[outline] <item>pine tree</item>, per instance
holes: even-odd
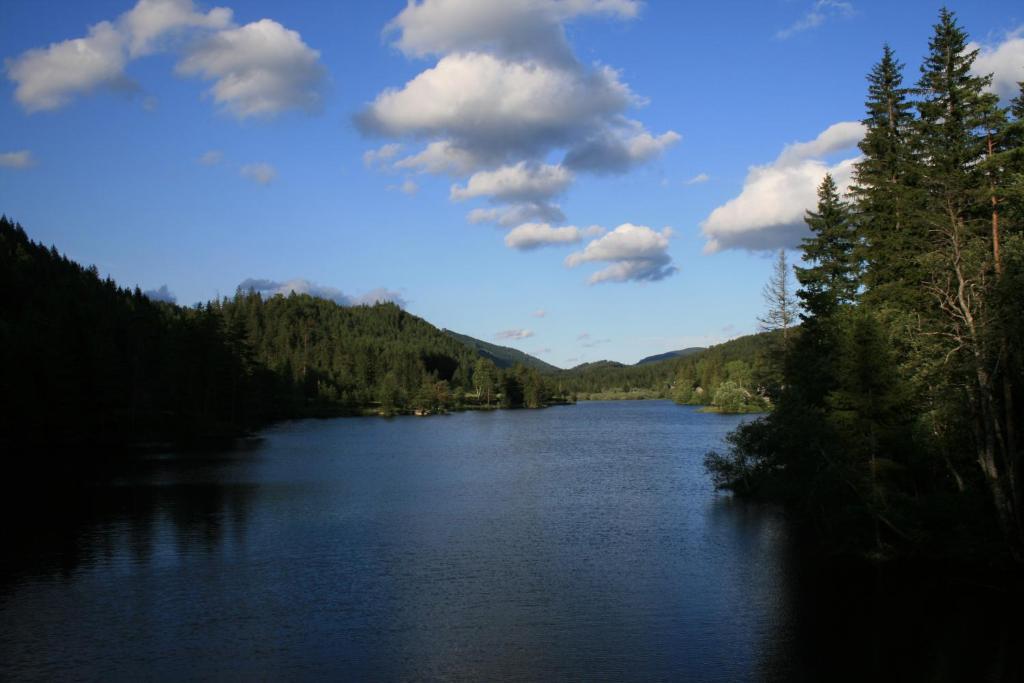
[[[797,278],[802,287],[798,293],[806,313],[805,317],[829,317],[839,305],[853,302],[857,295],[860,268],[855,231],[849,206],[841,199],[836,185],[830,173],[826,175],[818,189],[818,202],[816,211],[808,211],[805,220],[813,235],[803,240],[803,259],[813,265],[796,268]]]
[[[890,304],[910,306],[917,297],[923,277],[916,264],[916,256],[921,250],[921,233],[910,219],[914,200],[912,152],[909,140],[914,119],[908,89],[903,86],[903,64],[898,61],[892,49],[885,44],[882,57],[868,75],[868,97],[866,102],[865,135],[859,146],[864,156],[855,168],[855,183],[850,192],[857,204],[857,221],[866,269],[864,280],[866,300],[870,302],[885,300]]]
[[[929,53],[921,68],[915,141],[920,151],[919,169],[924,202],[921,219],[930,231],[930,250],[925,259],[930,273],[927,288],[934,303],[924,316],[925,334],[944,341],[935,351],[954,361],[952,374],[942,368],[935,376],[946,381],[950,393],[966,389],[967,414],[975,436],[976,456],[1005,536],[1018,559],[1024,557],[1024,540],[1019,513],[1023,502],[1019,490],[1020,455],[1010,438],[1016,418],[998,388],[1006,379],[996,376],[1007,363],[1000,363],[1000,349],[1006,346],[993,338],[992,286],[1001,272],[997,185],[984,163],[992,152],[992,141],[1006,125],[996,96],[988,91],[992,77],[972,74],[977,50],[969,50],[967,34],[959,27],[953,13],[943,8],[929,44]]]

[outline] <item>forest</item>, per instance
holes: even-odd
[[[189,308],[149,299],[138,289],[127,289],[99,276],[96,267],[82,267],[56,250],[33,242],[21,226],[4,217],[0,221],[0,359],[5,369],[3,404],[0,414],[0,442],[7,446],[116,446],[200,440],[236,436],[272,420],[293,417],[364,414],[435,413],[459,408],[536,407],[565,401],[536,369],[517,364],[502,369],[471,347],[393,304],[348,307],[306,295],[277,296],[265,299],[255,292],[238,291],[234,296]]]
[[[733,432],[727,453],[709,453],[706,464],[717,485],[740,495],[783,502],[830,552],[880,559],[966,560],[1003,568],[1024,563],[1024,483],[1021,430],[1024,377],[1024,89],[1004,109],[990,89],[991,77],[977,75],[972,68],[977,54],[952,11],[941,11],[915,84],[906,84],[903,64],[887,45],[869,73],[864,136],[850,192],[844,195],[830,176],[820,183],[817,206],[805,216],[811,234],[803,242],[796,300],[776,288],[768,319],[792,318],[799,309],[798,326],[784,331],[777,367],[780,388],[771,413]]]

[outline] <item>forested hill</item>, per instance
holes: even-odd
[[[498,368],[507,369],[519,364],[527,367],[536,369],[542,373],[552,373],[561,371],[557,367],[547,363],[540,359],[513,348],[493,344],[465,335],[448,330],[441,330],[446,334],[471,348],[481,357],[491,360]]]
[[[687,347],[689,348],[679,350],[671,351],[646,357],[638,361],[635,365],[640,365],[662,361],[694,354],[704,350],[706,347]]]
[[[716,397],[724,386],[730,397],[730,406],[719,406],[740,410],[768,407],[768,402],[776,390],[779,379],[770,358],[778,347],[779,333],[769,332],[740,337],[721,344],[658,361],[626,365],[609,361],[587,363],[559,373],[552,378],[561,386],[584,399],[624,399],[669,398],[681,403],[718,406]]]
[[[502,370],[457,339],[392,304],[346,307],[302,294],[265,299],[253,292],[237,292],[234,297],[188,308],[149,300],[139,289],[129,290],[51,249],[31,241],[23,229],[5,217],[0,220],[0,361],[4,369],[4,389],[0,417],[0,444],[117,444],[234,434],[274,418],[368,412],[433,412],[466,405],[541,406],[553,400],[552,390],[535,369],[518,366]]]

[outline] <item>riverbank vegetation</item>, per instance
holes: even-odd
[[[1024,372],[1024,92],[1003,108],[989,89],[991,78],[974,73],[976,52],[951,11],[941,11],[915,86],[905,85],[903,66],[888,46],[869,73],[864,136],[850,194],[843,196],[830,176],[820,184],[817,206],[806,215],[811,234],[802,244],[802,265],[796,269],[802,322],[782,343],[779,390],[771,415],[745,425],[730,436],[730,452],[709,454],[707,465],[718,487],[783,502],[817,531],[817,537],[833,551],[877,557],[967,558],[983,564],[1024,563],[1024,482],[1021,433]]]

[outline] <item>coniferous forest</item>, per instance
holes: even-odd
[[[975,75],[971,68],[977,54],[952,12],[941,11],[916,82],[888,46],[869,73],[864,137],[851,191],[845,197],[828,176],[818,189],[818,204],[805,217],[811,234],[802,244],[802,264],[796,268],[802,321],[785,340],[778,362],[782,380],[773,413],[732,433],[729,453],[710,453],[706,463],[718,486],[745,495],[783,501],[815,530],[817,538],[832,551],[884,557],[968,557],[994,564],[1024,561],[1024,364],[1024,91],[1005,110],[988,90],[991,77]]]
[[[131,290],[100,278],[95,267],[84,268],[57,251],[32,242],[21,226],[0,218],[0,350],[6,377],[0,439],[7,444],[124,446],[150,442],[185,441],[234,436],[274,419],[308,416],[441,412],[460,407],[539,407],[555,401],[553,386],[534,369],[519,365],[502,368],[458,340],[392,304],[345,306],[306,295],[278,296],[264,300],[258,293],[238,291],[234,297],[188,308],[148,299],[138,288]]]

